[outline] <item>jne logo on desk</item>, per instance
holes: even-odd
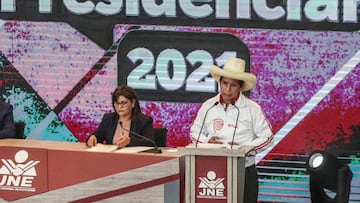
[[[28,160],[28,152],[25,150],[19,150],[15,155],[13,160],[9,159],[0,159],[3,165],[0,169],[0,175],[2,176],[0,182],[0,190],[4,190],[23,191],[35,192],[36,188],[33,185],[33,181],[37,175],[35,166],[41,161],[32,160]]]
[[[21,147],[14,147],[0,146],[0,197],[8,201],[12,201],[38,194],[48,191],[48,180],[47,182],[48,175],[47,160],[48,154],[46,149],[29,148]]]

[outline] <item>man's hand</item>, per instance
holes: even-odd
[[[217,136],[212,136],[208,141],[208,143],[219,144],[223,144],[223,142],[219,141],[219,137]]]
[[[238,143],[234,142],[228,142],[229,145],[240,145]]]

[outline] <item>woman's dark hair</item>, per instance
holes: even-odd
[[[141,109],[135,92],[134,89],[129,86],[118,86],[114,91],[112,95],[112,104],[115,111],[115,102],[117,102],[119,97],[122,96],[123,96],[133,102],[134,100],[135,102],[134,108],[132,108],[131,116],[131,120],[137,120],[140,113],[141,113]]]

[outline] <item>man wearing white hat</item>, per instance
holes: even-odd
[[[266,119],[261,107],[255,102],[243,95],[242,92],[250,90],[256,85],[257,80],[255,75],[245,72],[245,61],[242,59],[231,57],[227,61],[223,68],[213,65],[210,70],[211,75],[220,84],[220,93],[204,102],[198,112],[190,131],[192,142],[200,143],[229,144],[233,146],[253,146],[253,156],[246,157],[245,183],[244,194],[244,202],[248,203],[257,202],[258,190],[258,177],[255,162],[255,154],[270,146],[273,142],[273,134],[270,126]]]

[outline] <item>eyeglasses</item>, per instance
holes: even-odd
[[[117,102],[118,101],[114,102],[114,106],[117,107],[124,107],[128,105],[129,103],[129,101],[125,101]]]

